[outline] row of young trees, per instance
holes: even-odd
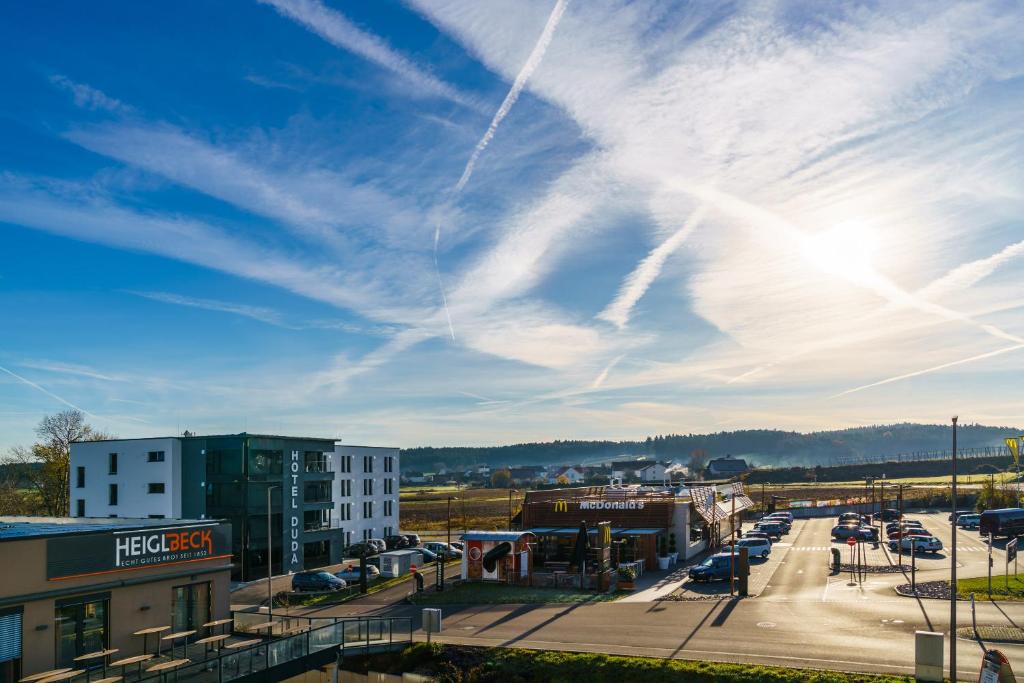
[[[113,436],[97,430],[87,423],[84,414],[78,410],[66,410],[43,418],[34,430],[38,440],[30,447],[14,446],[3,462],[3,475],[0,479],[0,514],[66,516],[70,513],[70,451],[72,442],[109,439]]]

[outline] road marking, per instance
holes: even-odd
[[[775,628],[776,624],[775,622],[765,621],[763,622],[758,622],[756,625],[761,628]]]

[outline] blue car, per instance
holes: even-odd
[[[694,581],[701,581],[728,580],[731,575],[731,567],[732,559],[730,554],[722,553],[707,558],[698,565],[690,568],[688,574],[690,579]]]
[[[294,574],[292,578],[292,592],[315,591],[330,591],[343,589],[347,586],[345,581],[325,571],[308,571]]]

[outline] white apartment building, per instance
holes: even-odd
[[[181,488],[181,441],[175,438],[147,438],[73,443],[70,470],[70,513],[78,517],[182,518],[182,495],[175,495]]]
[[[334,484],[334,498],[340,525],[345,529],[344,545],[372,538],[384,538],[389,535],[399,533],[399,448],[345,445],[339,444],[335,448],[335,468],[337,472]]]
[[[224,519],[231,521],[237,578],[245,580],[265,575],[268,558],[268,516],[271,531],[269,553],[276,574],[342,562],[348,544],[399,533],[399,449],[344,445],[330,439],[244,434],[123,439],[74,443],[71,449],[70,494],[72,517],[102,517]]]

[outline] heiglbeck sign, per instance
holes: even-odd
[[[172,527],[159,527],[51,538],[47,540],[47,580],[58,580],[172,564],[231,557],[231,528],[229,524],[211,523]]]

